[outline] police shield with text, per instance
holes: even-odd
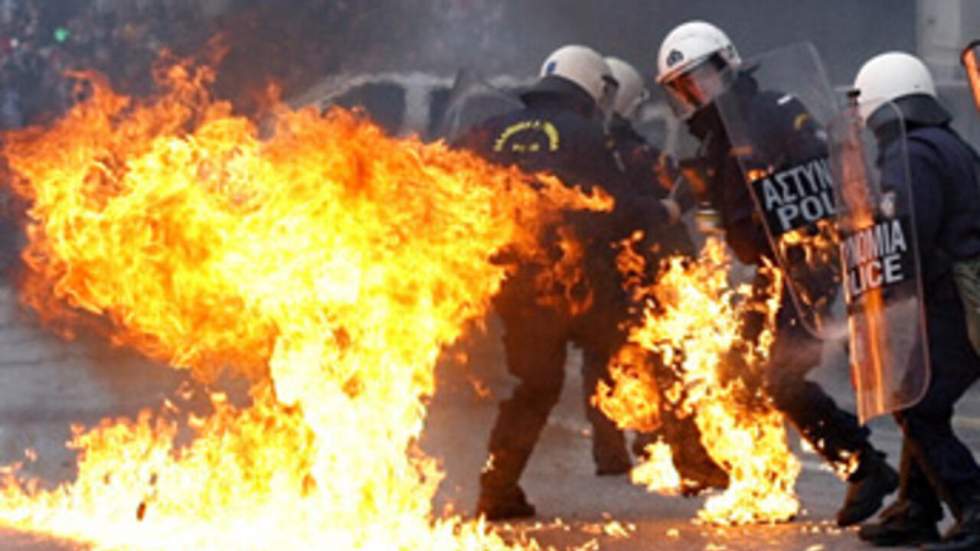
[[[538,287],[538,275],[550,269],[551,265],[525,264],[507,279],[493,303],[504,324],[504,345],[508,370],[519,381],[510,398],[501,402],[488,445],[490,457],[481,476],[477,513],[491,520],[531,516],[536,513],[518,483],[537,440],[561,393],[568,342],[582,348],[586,396],[592,396],[595,380],[605,374],[610,357],[626,339],[620,326],[628,312],[627,299],[616,267],[614,245],[629,236],[637,227],[676,222],[676,208],[668,201],[635,194],[609,151],[601,122],[613,99],[616,85],[605,59],[588,47],[572,45],[555,50],[543,64],[539,81],[521,97],[523,107],[490,119],[472,128],[457,143],[498,164],[518,166],[527,171],[547,171],[559,177],[565,184],[590,189],[597,186],[615,199],[615,209],[607,213],[576,211],[566,213],[564,225],[585,248],[581,268],[586,282],[571,298]],[[586,411],[593,428],[593,452],[598,474],[627,473],[631,464],[622,433],[591,404]],[[561,249],[555,242],[555,264],[561,260]]]
[[[813,45],[804,43],[789,46],[755,57],[740,67],[719,71],[716,87],[749,82],[761,88],[757,94],[732,93],[719,95],[716,104],[737,161],[778,264],[784,273],[790,297],[794,300],[799,321],[817,336],[830,336],[843,330],[835,307],[839,286],[839,260],[834,235],[835,209],[832,178],[824,130],[835,112],[835,98]],[[713,73],[705,71],[703,81],[709,81]]]
[[[921,299],[920,266],[912,197],[901,111],[889,102],[866,99],[860,103],[856,91],[851,94],[849,108],[831,122],[829,130],[838,213],[838,238],[849,329],[850,360],[859,418],[863,423],[874,417],[912,406],[922,398],[929,381],[929,361],[926,343],[924,312]],[[879,143],[863,123],[861,112],[874,102],[878,117],[891,119],[894,135],[886,151],[878,151]],[[886,154],[888,158],[885,173],[876,161]]]
[[[866,319],[851,325],[860,329],[855,338],[872,353],[882,342],[870,334],[874,330],[890,332],[901,325],[886,312],[889,302],[909,303],[912,289],[905,281],[914,274],[903,251],[917,248],[927,338],[916,341],[921,350],[907,349],[912,357],[902,358],[897,336],[883,342],[892,363],[877,375],[892,386],[880,398],[902,408],[894,414],[904,433],[901,467],[901,487],[898,499],[881,514],[879,522],[862,526],[859,537],[879,546],[903,546],[923,544],[925,550],[980,550],[980,470],[970,450],[955,436],[952,426],[953,407],[980,375],[980,356],[970,337],[970,327],[977,322],[978,306],[974,299],[980,292],[980,157],[950,126],[951,116],[938,101],[934,82],[924,62],[909,54],[893,52],[874,57],[863,66],[855,80],[860,118],[875,137],[878,149],[875,168],[881,175],[881,195],[855,185],[855,190],[871,197],[871,216],[851,216],[845,230],[852,310]],[[943,501],[957,519],[950,532],[940,539],[936,525],[943,515]],[[927,353],[931,374],[928,378],[917,364],[923,349]],[[850,172],[842,182],[844,194],[850,191],[847,177],[860,183],[860,176]],[[874,314],[873,300],[885,301],[885,313]],[[911,313],[903,323],[914,326],[916,319]],[[859,355],[858,360],[869,362],[874,359]],[[900,182],[908,176],[908,188]]]
[[[833,222],[832,189],[824,129],[829,107],[826,83],[814,82],[815,90],[805,89],[813,75],[799,72],[814,66],[811,48],[803,47],[789,52],[811,52],[805,56],[767,56],[744,62],[725,33],[710,23],[694,21],[682,25],[670,32],[659,49],[659,80],[677,113],[701,144],[701,165],[707,167],[703,200],[718,212],[725,239],[741,262],[762,266],[773,263],[782,265],[789,281],[789,293],[784,291],[769,359],[763,369],[764,384],[774,406],[786,415],[826,462],[839,466],[856,461],[857,467],[848,476],[848,492],[836,520],[841,526],[852,525],[870,517],[897,486],[897,475],[869,441],[869,432],[853,415],[838,408],[835,401],[805,375],[820,362],[823,344],[811,334],[822,329],[820,323],[832,310],[827,306],[840,287],[838,255],[832,233],[825,244],[827,221]],[[788,77],[778,78],[782,69],[802,79],[803,87],[790,93],[766,82],[793,84]],[[758,338],[762,322],[750,314],[742,323],[744,338]],[[765,275],[760,271],[756,287],[766,288]]]

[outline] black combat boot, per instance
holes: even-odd
[[[596,462],[596,468],[595,472],[597,476],[616,476],[629,473],[632,467],[631,461],[627,458],[617,457],[605,459]]]
[[[879,517],[879,522],[862,525],[858,531],[858,535],[860,539],[876,546],[886,547],[899,546],[912,546],[939,541],[940,537],[937,528],[937,519],[924,508],[916,503],[904,500],[898,500],[883,511]]]
[[[595,472],[597,476],[616,476],[629,473],[632,467],[632,461],[622,433],[613,425],[602,427],[597,423],[593,423],[593,457],[595,465]]]
[[[522,489],[518,485],[505,489],[490,489],[482,487],[476,508],[476,516],[483,516],[489,521],[495,521],[533,517],[536,513],[535,507],[528,502]]]
[[[898,473],[886,462],[882,453],[870,449],[862,453],[861,462],[858,468],[848,480],[848,486],[844,503],[836,516],[837,525],[843,527],[857,524],[867,519],[880,509],[886,496],[898,489],[899,481]]]
[[[924,546],[923,551],[980,551],[980,502],[975,501],[963,508],[961,518],[943,538],[941,542]]]
[[[711,490],[723,490],[729,487],[730,481],[728,474],[711,458],[701,441],[701,435],[692,416],[679,417],[668,411],[662,414],[664,423],[656,433],[642,433],[637,435],[633,442],[632,449],[640,464],[648,459],[645,447],[661,440],[669,445],[673,464],[682,481],[681,494],[686,497],[694,497]]]

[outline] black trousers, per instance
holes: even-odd
[[[506,494],[516,486],[552,410],[558,401],[564,381],[567,344],[575,344],[583,350],[583,393],[587,417],[593,427],[593,456],[597,463],[629,457],[623,433],[597,409],[588,403],[597,382],[608,377],[607,367],[609,358],[624,342],[625,336],[619,328],[625,309],[620,307],[622,302],[599,296],[585,313],[574,315],[564,305],[544,306],[537,303],[535,293],[526,286],[511,285],[505,288],[495,301],[495,307],[504,324],[503,340],[508,371],[519,380],[511,396],[501,402],[489,439],[488,450],[492,458],[488,468],[481,474],[481,488],[485,492]]]
[[[971,452],[953,431],[952,420],[955,405],[980,375],[980,360],[969,343],[961,303],[950,282],[950,286],[930,296],[926,304],[931,378],[923,399],[914,406],[896,413],[895,417],[902,429],[905,437],[901,475],[901,496],[921,505],[937,519],[942,517],[941,499],[946,501],[957,517],[965,505],[976,505],[980,495],[980,470]]]
[[[812,336],[798,320],[788,289],[783,295],[776,322],[775,339],[770,352],[770,358],[761,375],[764,385],[776,408],[786,416],[823,459],[835,465],[846,465],[852,456],[862,454],[872,450],[869,440],[870,430],[860,425],[855,415],[839,408],[835,401],[817,383],[807,380],[807,374],[820,363],[824,342]],[[746,325],[748,333],[758,332],[759,321],[748,321]],[[768,283],[764,276],[758,276],[756,283],[757,290]]]

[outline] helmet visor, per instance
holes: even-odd
[[[689,69],[662,83],[671,106],[677,116],[684,120],[689,119],[695,113],[709,104],[717,97],[728,88],[731,80],[729,65],[720,55],[716,53],[695,64]]]

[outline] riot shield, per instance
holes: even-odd
[[[467,131],[471,127],[491,117],[521,108],[523,105],[519,98],[494,87],[474,71],[463,69],[458,72],[448,98],[446,108],[437,128],[438,135],[451,142]]]
[[[850,341],[850,361],[859,417],[862,423],[874,417],[915,405],[923,396],[929,384],[930,372],[912,193],[901,113],[893,104],[872,101],[861,107],[852,99],[853,105],[841,113],[830,125],[830,149],[836,189],[839,241]],[[873,109],[881,104],[870,118],[883,142],[863,127],[859,109]]]
[[[961,61],[965,68],[976,108],[980,112],[980,39],[971,42],[963,51],[961,55]]]
[[[764,227],[779,266],[785,275],[786,288],[793,298],[801,323],[816,336],[826,338],[843,335],[845,328],[839,290],[841,279],[834,227],[835,206],[826,139],[826,126],[837,111],[835,97],[814,47],[806,42],[782,48],[748,60],[721,76],[730,89],[715,101],[737,161],[756,207],[756,217]]]

